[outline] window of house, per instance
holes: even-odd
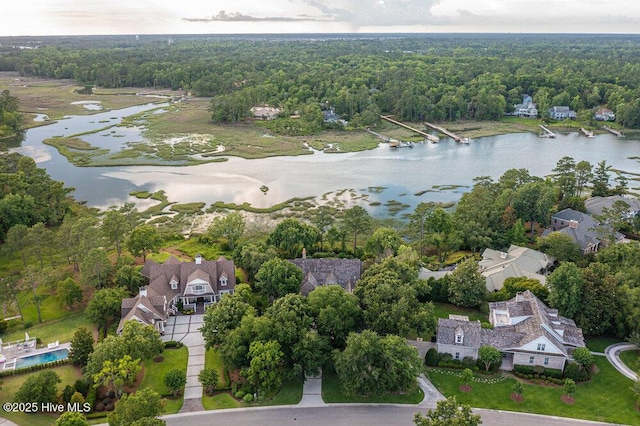
[[[538,351],[543,351],[545,350],[545,346],[547,346],[543,343],[538,343],[537,348]]]
[[[457,352],[455,354],[455,359],[460,359],[460,354],[461,353]]]
[[[535,357],[534,356],[530,356],[529,361],[530,364],[533,364],[534,362]]]
[[[550,358],[546,357],[544,359],[544,365],[548,365],[549,363],[549,359]]]
[[[461,334],[457,334],[456,337],[456,343],[463,343],[463,335]]]
[[[222,286],[226,286],[228,281],[226,277],[221,277],[220,280],[220,285]]]
[[[176,290],[177,288],[177,283],[173,282],[171,284],[171,289]]]

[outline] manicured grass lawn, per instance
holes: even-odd
[[[613,344],[623,342],[619,339],[614,337],[603,336],[596,337],[587,339],[586,344],[587,348],[594,352],[599,352],[604,353],[604,350],[609,346]]]
[[[630,368],[634,371],[639,372],[640,370],[640,350],[631,350],[627,351],[620,352],[620,358],[624,364]]]
[[[515,382],[514,377],[495,384],[471,382],[472,392],[463,392],[458,389],[462,382],[460,378],[436,372],[429,372],[429,377],[433,384],[446,396],[455,395],[459,402],[476,407],[543,414],[625,424],[640,425],[640,417],[634,407],[635,398],[630,388],[632,381],[619,374],[608,362],[605,357],[597,356],[594,362],[599,371],[589,382],[578,384],[575,394],[575,405],[567,405],[559,399],[564,392],[562,386],[542,386],[525,383],[522,402],[514,402],[510,398]]]
[[[298,404],[302,400],[303,384],[302,380],[290,380],[283,383],[281,388],[273,398],[266,400],[254,402],[246,405],[250,406],[263,406],[286,405]]]
[[[230,385],[227,381],[224,373],[223,366],[224,368],[222,357],[219,351],[215,349],[208,349],[205,353],[205,368],[214,368],[219,372],[218,380],[218,384],[217,388],[219,389],[228,387]]]
[[[48,426],[54,423],[57,416],[41,414],[8,413],[4,410],[0,413],[0,417],[6,418],[20,425],[39,426]],[[15,394],[28,377],[39,372],[9,377],[2,379],[2,386],[0,394],[0,403],[9,402],[13,402]],[[60,377],[62,382],[57,385],[58,394],[60,394],[65,386],[74,384],[77,379],[81,378],[81,371],[75,367],[71,366],[61,366],[52,368]]]
[[[343,389],[341,383],[336,374],[327,374],[323,373],[322,384],[322,398],[327,403],[385,403],[408,404],[419,404],[425,396],[422,390],[416,383],[416,388],[411,392],[404,394],[387,394],[379,396],[366,397],[347,395]]]
[[[231,408],[236,408],[241,407],[247,405],[242,402],[237,400],[233,397],[227,392],[222,392],[212,396],[203,396],[202,401],[205,410],[213,410]]]
[[[468,316],[470,321],[474,321],[478,320],[482,322],[488,322],[488,317],[479,311],[475,309],[466,308],[444,303],[438,303],[434,303],[434,308],[435,314],[437,318],[448,318],[450,314],[460,315],[464,315]]]
[[[36,325],[27,329],[20,328],[9,333],[1,336],[4,342],[20,340],[25,339],[25,332],[29,333],[30,337],[35,337],[40,338],[43,344],[53,342],[57,340],[60,342],[69,342],[79,327],[84,327],[90,330],[94,330],[95,326],[88,318],[84,312],[68,314],[64,318]]]
[[[164,358],[163,362],[157,363],[150,359],[144,362],[145,370],[144,377],[139,388],[147,387],[152,388],[161,395],[166,397],[170,396],[170,392],[164,383],[164,377],[170,370],[177,369],[186,372],[188,356],[188,351],[186,347],[176,349],[165,349],[162,355]],[[177,399],[167,398],[166,401],[165,414],[173,414],[178,412],[182,406],[183,402],[183,391]]]

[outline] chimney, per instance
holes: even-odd
[[[202,256],[199,254],[198,253],[195,257],[195,263],[196,265],[200,265],[202,262]]]
[[[306,248],[303,248],[302,251],[302,259],[306,259]]]
[[[570,220],[569,223],[569,227],[572,229],[577,229],[579,222],[575,220]]]
[[[139,290],[139,296],[142,297],[147,297],[147,288],[145,287],[140,287]]]

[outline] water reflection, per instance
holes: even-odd
[[[80,117],[75,117],[49,125],[28,130],[19,151],[32,157],[55,178],[76,189],[74,195],[79,200],[86,200],[90,206],[102,207],[133,200],[128,194],[135,190],[164,190],[172,202],[247,202],[259,207],[267,207],[293,197],[318,196],[343,189],[354,189],[341,195],[346,199],[368,195],[363,204],[374,202],[383,204],[392,200],[413,206],[422,201],[455,201],[472,186],[474,177],[486,175],[497,178],[510,168],[527,168],[533,175],[547,176],[562,156],[571,156],[577,161],[586,160],[594,165],[603,160],[614,168],[640,174],[640,162],[629,158],[639,153],[640,142],[629,138],[620,139],[608,134],[590,138],[582,137],[575,133],[560,135],[555,139],[541,139],[532,134],[515,134],[475,139],[468,146],[443,138],[439,144],[416,144],[413,149],[390,149],[385,143],[373,150],[354,153],[332,154],[317,152],[310,155],[249,160],[232,157],[226,162],[185,167],[169,166],[103,167],[82,168],[73,166],[53,148],[42,144],[42,140],[55,135],[67,135],[99,129],[120,123],[123,117],[159,107],[156,103]],[[141,129],[136,127],[112,127],[107,130],[83,136],[92,145],[117,150],[134,140],[142,140]],[[367,189],[376,186],[388,187],[380,192]],[[260,189],[263,184],[270,189],[265,195]],[[384,206],[371,210],[386,212]],[[453,186],[444,190],[439,187]]]

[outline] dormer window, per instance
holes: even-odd
[[[219,281],[221,286],[227,286],[228,282],[228,281],[227,277],[223,276],[222,276]]]
[[[177,282],[172,281],[170,284],[172,290],[177,290],[178,285]]]
[[[455,339],[455,343],[458,344],[462,344],[463,342],[464,335],[462,334],[456,334]]]

